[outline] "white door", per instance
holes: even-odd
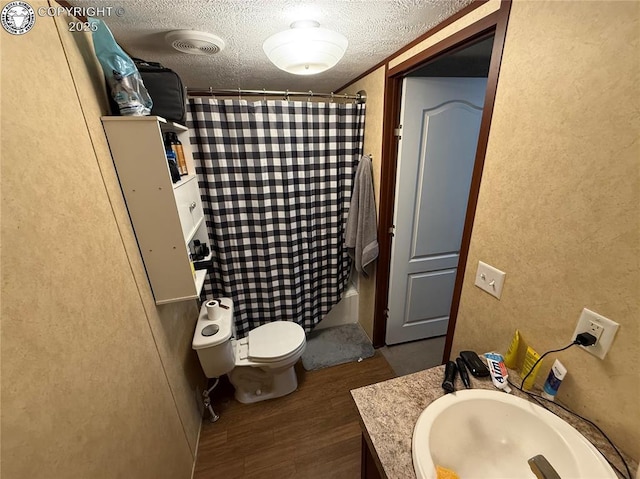
[[[401,105],[401,137],[399,144],[394,218],[395,234],[392,244],[386,343],[393,344],[447,334],[447,329],[471,179],[474,163],[486,86],[486,78],[404,78]]]

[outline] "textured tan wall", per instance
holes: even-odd
[[[57,17],[56,22],[70,66],[73,79],[81,102],[81,106],[108,195],[149,325],[158,349],[192,454],[195,456],[202,415],[200,394],[204,384],[204,377],[195,352],[190,348],[198,313],[196,301],[187,301],[156,307],[120,187],[100,118],[103,114],[109,114],[103,73],[95,55],[91,35],[87,33],[70,33],[68,27],[69,17]]]
[[[640,458],[640,373],[636,365],[640,359],[640,150],[638,135],[640,129],[639,78],[639,2],[536,2],[516,1],[512,6],[487,153],[455,335],[454,354],[463,349],[505,351],[516,327],[539,353],[568,344],[583,306],[621,323],[609,355],[603,361],[575,347],[557,355],[569,370],[559,393],[559,399],[596,422],[628,453]],[[500,302],[472,285],[479,259],[507,272],[503,294]],[[553,361],[552,355],[542,368],[541,382]]]
[[[364,140],[364,154],[372,154],[374,191],[377,210],[379,215],[379,207],[382,148],[382,134],[384,107],[385,70],[384,65],[339,93],[353,93],[364,90],[367,95]],[[376,272],[374,264],[367,279],[360,274],[359,281],[359,316],[358,321],[371,340],[373,336],[373,328]]]
[[[84,477],[189,478],[193,459],[145,313],[88,130],[53,19],[38,16],[34,30],[23,36],[12,36],[1,30],[2,80],[2,288],[2,471],[6,477]],[[35,9],[42,4],[31,2]]]

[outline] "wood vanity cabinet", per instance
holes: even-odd
[[[207,273],[206,269],[194,271],[190,255],[190,244],[195,238],[208,243],[206,228],[198,183],[195,171],[187,128],[157,116],[127,117],[121,116],[104,116],[102,121],[125,200],[156,304],[161,304],[199,298]],[[183,176],[179,182],[173,184],[166,157],[163,134],[168,131],[176,133],[183,146],[188,174]]]
[[[369,447],[364,433],[363,432],[361,443],[361,479],[382,479],[383,477],[380,473],[377,465],[373,455]]]

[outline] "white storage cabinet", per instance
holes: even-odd
[[[195,239],[208,243],[202,205],[192,155],[187,128],[157,116],[130,117],[116,116],[104,116],[102,120],[117,173],[156,303],[161,304],[198,298],[206,277],[206,269],[193,272],[188,245]],[[176,132],[184,150],[188,173],[177,183],[172,183],[165,152],[163,134],[166,130]]]

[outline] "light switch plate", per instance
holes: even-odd
[[[497,298],[500,299],[506,274],[506,273],[481,261],[479,261],[477,272],[476,271],[475,285]]]
[[[597,339],[597,343],[592,346],[579,346],[584,350],[602,359],[604,359],[610,348],[618,328],[619,324],[605,317],[584,307],[571,340],[575,340],[576,336],[583,332],[589,332],[597,337],[597,332],[592,328],[601,329],[600,335]]]

